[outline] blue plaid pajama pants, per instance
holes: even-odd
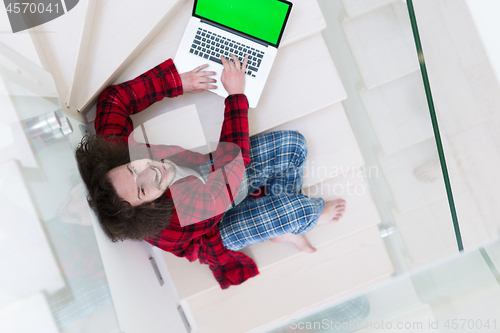
[[[315,226],[324,206],[323,198],[309,198],[301,193],[303,170],[307,154],[307,148],[305,138],[299,133],[295,131],[278,131],[250,137],[250,155],[251,163],[246,167],[247,178],[242,187],[247,187],[247,193],[252,193],[265,185],[266,191],[266,196],[255,199],[247,196],[233,208],[227,211],[219,223],[219,230],[225,247],[230,250],[236,251],[251,245],[265,241],[287,233],[303,234],[309,231]]]

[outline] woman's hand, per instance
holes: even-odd
[[[243,94],[245,86],[245,73],[248,60],[248,55],[245,56],[242,66],[239,60],[235,55],[231,54],[229,55],[234,59],[234,63],[228,60],[222,55],[221,58],[224,69],[221,75],[221,81],[224,87],[229,95],[236,94]]]
[[[204,64],[192,70],[192,71],[180,74],[181,79],[184,93],[196,93],[201,92],[207,89],[216,89],[218,86],[209,84],[210,83],[216,83],[216,80],[207,76],[215,75],[217,73],[210,71],[200,71],[210,65]]]

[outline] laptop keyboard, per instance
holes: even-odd
[[[233,54],[243,61],[245,55],[249,55],[246,74],[255,78],[264,55],[264,52],[222,36],[207,30],[198,27],[198,29],[189,52],[197,56],[222,64],[220,57],[222,54],[225,58],[233,60],[228,54]]]

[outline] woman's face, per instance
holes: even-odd
[[[120,197],[127,201],[133,206],[137,206],[147,202],[151,202],[160,197],[165,191],[175,177],[175,167],[171,164],[167,162],[164,163],[147,159],[142,159],[114,168],[108,172],[108,176]]]

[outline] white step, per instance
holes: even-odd
[[[439,265],[431,268],[423,275],[420,283],[427,291],[420,293],[422,302],[428,303],[433,309],[435,316],[439,319],[440,327],[445,327],[446,321],[451,325],[456,318],[473,318],[477,320],[482,319],[483,326],[489,318],[490,328],[493,319],[498,319],[500,304],[500,291],[498,287],[498,282],[493,273],[492,268],[477,249],[461,255],[456,255],[449,260],[443,262]],[[499,264],[494,256],[498,249],[498,241],[484,247],[494,264]],[[488,329],[482,328],[477,328],[458,330],[463,332],[468,331],[482,332]],[[432,285],[426,282],[432,280]],[[448,330],[440,330],[444,332]]]
[[[342,238],[378,224],[381,220],[370,193],[362,171],[358,168],[353,168],[351,172],[312,186],[304,189],[303,193],[311,197],[318,197],[327,200],[332,200],[341,198],[347,201],[346,212],[339,222],[326,225],[317,226],[305,235],[305,236],[312,246],[319,247],[338,241]],[[268,241],[262,243],[256,244],[243,249],[240,251],[254,259],[260,269],[281,263],[282,261],[289,260],[293,261],[295,256],[302,254],[296,247],[290,244],[275,243]]]
[[[1,9],[0,14],[0,31],[2,32],[0,35],[0,42],[14,51],[23,56],[38,66],[42,67],[42,64],[37,53],[29,34],[23,33],[12,33],[12,29],[10,23],[7,12]]]
[[[281,50],[277,57],[258,106],[249,113],[250,129],[251,134],[259,133],[323,108],[330,105],[338,103],[347,98],[345,91],[324,41],[319,33],[311,37],[292,44]]]
[[[380,170],[387,182],[398,211],[402,212],[406,212],[440,199],[447,196],[436,146],[434,138],[432,138],[390,155],[379,155]],[[468,188],[464,178],[460,175],[459,167],[452,154],[446,154],[446,160],[449,173],[453,183],[453,193],[460,193]],[[436,176],[435,181],[431,182],[422,181],[415,175],[417,171],[427,168],[429,165],[429,173]],[[452,151],[447,142],[445,137],[442,137],[444,145],[445,152],[450,152]]]
[[[139,75],[158,64],[169,58],[173,58],[177,50],[179,44],[192,12],[193,0],[185,0],[182,5],[175,14],[148,45],[142,50],[138,56],[123,72],[118,79],[117,82],[129,80]],[[316,0],[305,0],[294,4],[292,11],[280,45],[280,48],[317,33],[326,28],[326,24]]]
[[[250,109],[249,115],[250,135],[256,134],[339,102],[347,97],[320,33],[311,37],[301,40],[281,49],[278,55],[258,106],[256,109]],[[219,139],[223,118],[224,98],[209,92],[203,92],[196,94],[188,94],[172,99],[166,99],[153,105],[142,113],[157,114],[177,109],[188,105],[195,104],[198,111],[207,141],[215,142]],[[314,79],[314,84],[300,85],[296,82],[310,82]],[[142,119],[149,119],[149,116],[141,115]],[[300,68],[296,68],[298,63],[303,64]],[[312,53],[306,51],[312,49],[316,51]],[[150,68],[143,68],[144,72]],[[134,127],[141,124],[134,123]],[[131,78],[122,78],[121,81]],[[292,72],[289,68],[295,68]],[[95,113],[89,116],[95,117]]]
[[[134,123],[142,125],[137,127],[133,131],[134,138],[137,142],[153,144],[163,144],[176,145],[188,149],[195,149],[206,146],[207,142],[205,138],[203,129],[199,115],[194,105],[190,105],[168,112],[161,112],[163,110],[155,110],[160,112],[143,112],[130,116]],[[145,140],[144,134],[146,134],[148,141]]]
[[[185,258],[180,258],[168,252],[163,251],[162,254],[177,291],[181,300],[203,292],[218,288],[220,289],[219,285],[208,266],[198,263],[200,261],[190,262]]]
[[[419,66],[407,8],[402,0],[379,8],[359,17],[344,20],[342,26],[361,75],[367,88],[372,88],[400,77],[417,70]]]
[[[98,0],[89,0],[84,15],[83,24],[83,28],[81,32],[75,64],[75,68],[73,73],[73,77],[66,102],[67,108],[74,108],[81,111],[84,108],[76,106],[79,98],[81,82],[86,79],[88,72],[89,72],[87,64],[88,56],[89,58],[88,50],[92,48],[93,36],[96,32],[94,28],[94,18],[99,15],[96,12],[96,8],[100,8],[98,5]]]
[[[163,15],[167,13],[178,0],[156,1],[161,4],[155,7],[154,14],[148,19],[142,18],[152,11],[145,6],[141,6],[142,15],[138,15],[133,3],[129,6],[124,6],[123,1],[109,0],[97,3],[97,0],[82,0],[73,9],[64,15],[37,27],[31,29],[31,36],[44,68],[51,72],[54,77],[62,106],[69,105],[62,110],[84,121],[83,115],[77,111],[82,109],[88,95],[93,93],[92,86],[86,84],[90,79],[100,80],[104,83],[117,69],[120,64],[131,55],[142,41],[147,39],[154,28],[153,24],[156,17],[161,16],[162,10],[166,10]]]
[[[306,326],[308,322],[320,322],[324,319],[333,320],[327,324],[335,325],[337,320],[342,320],[343,317],[351,318],[353,322],[347,324],[351,332],[363,329],[368,322],[374,323],[384,321],[384,322],[411,312],[416,311],[426,304],[420,300],[411,277],[407,276],[403,278],[393,279],[388,283],[383,283],[367,290],[363,294],[366,298],[369,304],[364,322],[359,322],[355,321],[360,317],[361,313],[347,313],[342,311],[348,311],[353,309],[349,305],[347,308],[342,306],[350,303],[354,297],[360,297],[360,294],[319,307],[309,310],[301,315],[286,319],[279,323],[263,330],[255,331],[260,333],[269,332],[278,333],[287,332],[286,327],[290,328],[290,319],[296,319],[301,325]],[[328,332],[327,328],[324,327],[320,332]],[[340,332],[337,330],[332,330],[329,332]],[[360,303],[355,301],[353,305]],[[298,332],[304,332],[300,330]]]
[[[150,0],[141,4],[139,8],[135,2],[126,3],[122,0],[105,0],[97,3],[91,27],[84,27],[92,30],[84,59],[80,62],[85,71],[77,84],[73,87],[70,105],[83,112],[93,103],[105,86],[114,81],[152,39],[165,25],[171,15],[176,12],[177,6],[184,2],[183,0]]]
[[[370,310],[366,320],[373,322],[384,319],[395,317],[419,308],[423,305],[416,290],[413,282],[411,276],[405,276],[404,278],[392,279],[390,283],[373,289],[369,291],[365,294],[370,304]]]
[[[389,3],[394,2],[399,0],[341,0],[347,15],[352,18],[353,17],[358,16],[388,4]]]
[[[416,71],[398,79],[369,90],[363,89],[359,93],[379,142],[386,155],[388,155],[433,137],[434,135],[425,93],[420,71]]]
[[[496,59],[488,54],[490,43],[482,35],[482,28],[490,21],[477,22],[475,7],[487,4],[483,2],[465,1],[439,2],[427,1],[414,2],[428,72],[433,74],[429,77],[442,136],[449,138],[451,149],[445,146],[445,155],[447,159],[452,158],[456,159],[456,164],[462,173],[459,177],[450,174],[454,196],[456,191],[456,183],[462,178],[467,184],[480,214],[483,226],[478,223],[478,229],[487,228],[490,238],[500,237],[500,225],[497,212],[500,202],[497,192],[500,183],[497,174],[500,164],[499,149],[500,138],[498,129],[500,100],[500,89],[494,69]],[[458,212],[458,220],[461,225],[464,219]]]
[[[214,289],[187,299],[190,308],[198,325],[200,333],[247,332],[297,314],[309,309],[342,297],[389,278],[393,268],[376,225],[318,249],[314,254],[301,254],[292,260],[261,270],[261,274],[238,286],[233,286],[226,290]]]
[[[418,268],[459,252],[450,211],[448,199],[444,197],[437,201],[432,202],[408,212],[402,213],[393,211],[395,222],[407,250],[410,261],[409,265],[411,269]],[[489,234],[481,218],[479,209],[470,191],[453,193],[464,249],[470,249],[493,239],[494,235]]]
[[[441,332],[437,327],[433,327],[436,320],[433,310],[427,303],[413,310],[392,318],[383,318],[377,321],[372,322],[367,328],[357,331],[359,333],[367,333],[388,332],[392,330],[403,333],[421,332],[430,333],[437,333]],[[444,322],[440,322],[438,327],[443,327]]]
[[[474,20],[475,11],[467,5],[472,1],[455,1],[448,3],[429,1],[416,1],[414,5],[428,73],[432,73],[429,78],[436,111],[439,118],[440,132],[449,135],[460,133],[463,137],[465,131],[477,125],[488,123],[492,125],[490,131],[494,134],[498,133],[494,124],[498,124],[498,115],[500,90],[499,81],[494,69],[496,58],[488,55],[489,48],[488,37],[479,34],[482,23],[487,23],[488,19],[481,23]],[[486,5],[487,3],[478,1],[476,6]]]
[[[14,103],[16,108],[20,109],[33,107],[24,104],[18,105],[21,101],[17,100],[22,97],[28,97],[29,101],[21,99],[22,103],[34,103],[35,97],[39,97],[40,110],[46,108],[50,111],[57,109],[58,101],[57,102],[58,95],[51,74],[29,59],[19,55],[19,53],[12,48],[0,43],[0,52],[2,71],[1,78],[6,89],[2,97],[8,104]],[[25,39],[21,39],[19,44],[15,44],[19,47],[29,49],[30,41]],[[3,115],[7,114],[6,110]]]
[[[294,1],[292,10],[280,45],[280,47],[283,47],[293,43],[299,40],[313,35],[321,31],[326,28],[326,23],[320,8],[316,0],[304,0],[300,1]]]
[[[445,152],[451,151],[455,154],[445,154],[448,161],[450,155],[455,157],[457,167],[459,167],[463,175],[450,175],[453,186],[454,194],[456,186],[455,183],[466,182],[474,198],[474,201],[478,208],[483,222],[487,229],[490,237],[495,238],[500,236],[500,222],[498,218],[497,210],[500,204],[500,198],[497,192],[500,185],[500,180],[497,176],[498,168],[500,165],[500,158],[498,150],[498,131],[494,123],[484,123],[482,124],[460,132],[449,137],[450,144],[451,148],[445,147]]]
[[[304,172],[304,188],[312,185],[358,168],[364,164],[363,158],[341,103],[338,103],[278,126],[271,129],[268,131],[283,130],[296,130],[303,134],[306,139],[308,148],[308,155]]]
[[[84,27],[85,14],[89,5],[95,2],[95,0],[80,0],[77,6],[65,14],[56,19],[31,29],[30,34],[42,63],[43,67],[53,75],[59,96],[60,102],[64,112],[71,114],[79,119],[84,120],[82,115],[77,112],[76,108],[69,108],[65,106],[68,102],[70,88],[72,84],[79,48]]]
[[[353,168],[350,172],[314,185],[304,189],[304,194],[314,198],[320,197],[326,200],[333,200],[339,198],[346,200],[346,211],[343,217],[339,222],[321,226],[307,234],[307,238],[315,245],[320,246],[332,242],[336,239],[351,234],[368,227],[373,226],[381,222],[380,216],[371,196],[369,188],[365,178],[371,173],[373,178],[377,174],[369,169],[365,170]]]
[[[306,238],[315,247],[325,246],[334,242],[338,242],[348,236],[374,226],[380,222],[380,217],[369,192],[368,187],[361,170],[357,168],[346,174],[305,189],[304,194],[314,197],[321,197],[327,200],[342,198],[347,201],[346,212],[344,216],[339,222],[315,227],[312,231],[306,234]],[[202,265],[197,262],[191,263],[184,258],[179,258],[169,253],[164,253],[164,257],[181,299],[187,298],[210,289],[218,289],[219,285],[206,265]],[[240,250],[255,261],[260,270],[276,265],[281,265],[283,261],[294,261],[296,256],[303,254],[291,244],[275,243],[267,241]]]
[[[95,84],[95,89],[103,90],[105,86],[114,83],[119,83],[134,78],[169,58],[174,57],[188,21],[191,16],[193,3],[192,0],[182,2],[183,4],[170,19],[150,43],[144,46],[140,53],[135,60],[120,68],[120,72],[118,76],[114,77],[104,85],[99,86]],[[305,0],[300,2],[295,3],[281,43],[280,48],[298,41],[318,33],[326,27],[326,25],[316,0]],[[92,121],[95,117],[95,111],[91,111],[87,116],[88,121]],[[184,101],[184,106],[191,103]],[[280,61],[277,57],[275,65]],[[301,53],[309,54],[309,52],[302,51]]]

